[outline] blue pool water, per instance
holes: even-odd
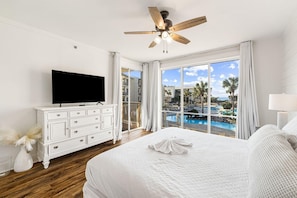
[[[211,121],[211,126],[215,126],[216,127],[225,129],[235,131],[236,129],[236,125],[234,124],[222,122],[215,121]],[[187,116],[184,116],[184,123],[187,124],[197,124],[206,125],[208,124],[207,120],[193,119],[187,119]],[[176,122],[176,115],[169,115],[171,116],[167,116],[166,120],[169,121]]]

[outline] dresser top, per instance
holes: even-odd
[[[36,110],[45,111],[62,110],[73,110],[86,109],[103,108],[113,107],[117,105],[113,104],[107,104],[101,105],[103,104],[100,104],[96,105],[86,105],[70,106],[61,106],[63,107],[55,106],[49,106],[35,107]]]

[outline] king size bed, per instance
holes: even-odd
[[[171,127],[163,129],[159,131],[137,139],[98,155],[87,162],[86,174],[86,182],[83,188],[84,198],[106,197],[113,198],[126,198],[185,197],[191,197],[195,198],[202,197],[220,198],[263,197],[297,197],[297,154],[288,140],[288,136],[273,126],[268,125],[262,128],[255,133],[249,141],[202,133],[195,131]],[[289,157],[289,164],[290,168],[285,167],[285,171],[278,171],[277,177],[273,176],[276,170],[282,170],[283,162],[280,163],[278,154],[274,155],[275,151],[271,146],[267,148],[267,142],[262,141],[272,134],[279,135],[279,140],[268,140],[274,145],[277,141],[277,150],[279,150],[279,142],[285,145],[285,163],[288,163],[287,158]],[[280,190],[275,190],[276,186],[282,182],[284,183],[288,182],[289,186],[282,186],[281,191],[282,194],[278,194]],[[182,140],[179,145],[173,144],[169,144],[171,140]],[[264,173],[270,177],[263,179]],[[170,152],[170,148],[177,153]],[[271,182],[273,186],[269,186]],[[160,146],[158,151],[157,146]]]

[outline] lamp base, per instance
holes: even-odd
[[[287,124],[288,120],[288,112],[277,112],[277,126],[280,130],[281,129]]]

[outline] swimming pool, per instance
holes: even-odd
[[[211,121],[211,126],[213,126],[224,129],[235,131],[236,129],[236,125],[234,124],[223,122],[215,121]],[[184,116],[184,123],[187,124],[195,124],[206,125],[208,124],[207,120],[193,119],[188,119],[187,116]],[[176,115],[170,115],[166,117],[166,120],[169,121],[176,122]]]

